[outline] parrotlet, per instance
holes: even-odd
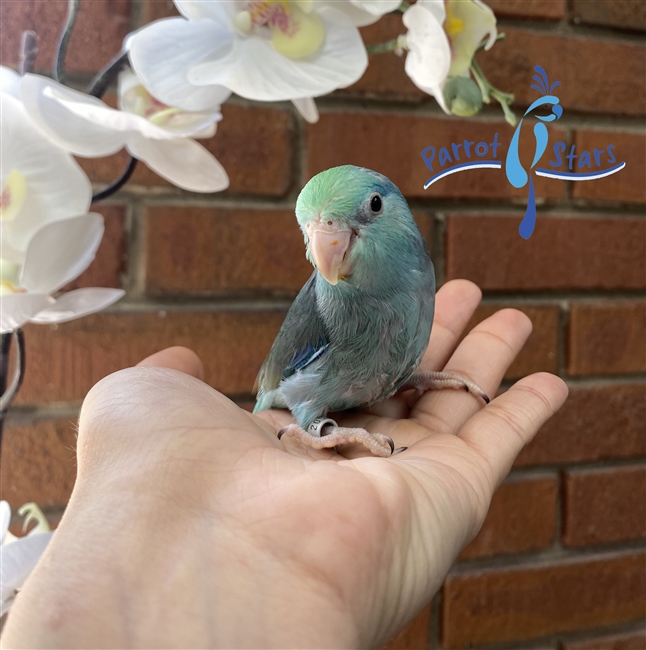
[[[482,389],[466,379],[447,373],[417,371],[428,344],[434,315],[435,291],[434,267],[424,240],[401,192],[386,176],[368,169],[347,165],[326,170],[312,178],[301,191],[296,204],[296,217],[304,235],[308,258],[315,269],[293,303],[258,376],[255,412],[273,408],[288,408],[297,422],[281,430],[278,435],[289,434],[312,448],[328,448],[352,442],[364,444],[374,455],[389,456],[396,450],[390,437],[361,429],[340,427],[326,414],[370,405],[388,398],[401,390],[413,388],[420,392],[433,388],[462,388],[489,402]]]

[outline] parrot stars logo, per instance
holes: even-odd
[[[568,149],[564,141],[556,142],[553,147],[554,158],[549,160],[547,168],[537,167],[547,148],[549,136],[546,124],[560,119],[564,113],[559,99],[553,92],[560,84],[559,80],[550,85],[546,71],[538,64],[535,68],[534,83],[530,86],[542,95],[528,107],[516,128],[507,152],[504,164],[507,181],[515,188],[522,188],[529,184],[527,209],[519,227],[520,236],[526,240],[533,234],[536,222],[536,206],[533,175],[557,180],[588,181],[603,178],[618,172],[626,166],[626,162],[618,162],[614,154],[614,144],[608,144],[605,149],[594,148],[592,155],[587,150],[576,154],[576,145],[572,144],[567,155],[563,156]],[[499,134],[495,133],[492,143],[481,142],[472,149],[474,143],[467,140],[460,144],[452,143],[450,153],[447,147],[440,148],[438,158],[440,169],[423,185],[426,189],[446,176],[471,169],[501,169],[504,163],[498,159]],[[533,160],[527,170],[521,161],[519,151],[523,121],[528,115],[537,119],[533,129],[535,142]],[[435,147],[428,146],[421,152],[421,156],[428,169],[432,172],[436,152]],[[547,108],[551,109],[547,115],[536,113]],[[471,152],[475,152],[476,160],[470,160]],[[460,154],[468,160],[460,159]]]

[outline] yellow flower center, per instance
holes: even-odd
[[[135,101],[133,111],[136,114],[145,117],[152,123],[158,126],[167,126],[173,117],[183,112],[181,109],[170,107],[161,102],[147,92],[144,86],[138,86],[134,89]]]
[[[12,169],[6,179],[4,186],[0,195],[0,221],[11,222],[16,218],[24,204],[27,194],[27,184],[24,175],[17,169]]]
[[[312,0],[253,0],[246,5],[246,9],[238,13],[234,19],[234,25],[242,34],[251,35],[255,28],[264,27],[270,29],[273,47],[281,54],[292,59],[300,59],[311,55],[319,50],[325,39],[325,29],[319,16],[312,9]]]
[[[444,26],[446,32],[448,36],[452,39],[459,34],[464,30],[464,21],[456,16],[450,9],[447,4],[446,11],[446,18]]]

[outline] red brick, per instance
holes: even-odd
[[[160,206],[148,209],[146,217],[146,285],[149,292],[169,294],[185,292],[208,294],[256,292],[296,294],[312,272],[312,265],[306,260],[302,234],[292,210],[234,210],[177,206]]]
[[[462,648],[478,644],[525,640],[582,629],[602,627],[635,621],[643,617],[643,603],[646,596],[646,573],[643,568],[646,557],[643,553],[601,555],[549,564],[468,572],[449,576],[444,584],[442,625],[443,648]]]
[[[625,162],[627,167],[611,176],[589,182],[573,182],[573,197],[577,199],[637,203],[644,203],[646,199],[646,186],[644,182],[644,162],[646,158],[646,137],[639,133],[622,133],[607,131],[576,131],[574,135],[575,151],[579,155],[585,151],[590,152],[593,166],[594,164],[594,149],[606,151],[609,144],[613,144],[616,163]],[[605,163],[606,158],[602,158],[602,164],[600,168],[606,168],[612,165]]]
[[[554,541],[556,529],[558,482],[555,476],[546,478],[511,480],[501,485],[494,495],[485,521],[479,533],[460,555],[460,559],[530,551],[549,547]]]
[[[265,210],[253,209],[241,210],[176,206],[156,206],[148,209],[145,222],[146,258],[146,284],[148,292],[155,294],[197,293],[202,294],[253,294],[296,295],[312,272],[312,266],[306,259],[302,234],[292,210]],[[420,213],[415,216],[425,237],[430,235],[431,215]]]
[[[633,30],[646,31],[646,5],[640,0],[573,0],[572,9],[572,17],[574,22],[623,28]]]
[[[566,641],[559,645],[559,650],[644,650],[646,647],[646,630],[618,634],[601,636],[590,639],[575,641]]]
[[[361,79],[347,89],[339,91],[339,94],[385,97],[389,100],[398,99],[405,99],[411,101],[431,100],[430,96],[416,87],[409,78],[404,69],[405,56],[400,57],[391,52],[387,53],[369,55],[369,65]],[[378,44],[397,38],[401,34],[405,33],[407,29],[403,26],[401,14],[384,15],[377,23],[360,29],[364,41],[367,45]]]
[[[646,372],[646,302],[623,300],[573,304],[570,309],[570,318],[568,336],[568,350],[567,371],[571,376],[590,375],[607,375]]]
[[[493,10],[497,17],[523,17],[545,19],[559,19],[565,16],[566,3],[565,0],[488,0],[486,4]],[[500,31],[507,31],[504,28]]]
[[[423,650],[430,647],[430,606],[426,606],[409,624],[387,643],[382,648],[382,650],[411,650],[416,649]]]
[[[451,149],[451,144],[465,141],[492,143],[495,133],[499,134],[498,158],[502,161],[513,134],[511,127],[503,122],[485,122],[456,118],[437,118],[420,115],[408,115],[380,112],[363,113],[339,112],[322,112],[320,121],[314,125],[308,125],[306,133],[307,158],[304,182],[318,172],[337,165],[350,164],[368,167],[385,174],[409,197],[492,198],[527,197],[527,188],[516,189],[509,184],[503,170],[487,169],[472,170],[446,177],[424,190],[424,183],[439,170],[438,164],[440,147]],[[536,195],[542,198],[560,198],[564,196],[564,182],[538,177],[535,187]],[[422,149],[433,145],[437,151],[433,171],[429,171],[421,156]],[[523,160],[533,154],[534,140],[521,139],[520,154]],[[554,139],[563,139],[566,135],[559,127],[551,131]],[[475,158],[472,147],[471,156]]]
[[[34,501],[41,508],[61,507],[67,503],[73,487],[76,475],[76,460],[75,453],[76,443],[75,418],[66,418],[39,422],[31,425],[13,426],[9,423],[4,432],[2,443],[2,453],[0,479],[0,488],[4,499],[8,501],[14,510],[25,503]]]
[[[245,107],[226,104],[222,109],[223,119],[214,138],[203,143],[218,159],[225,168],[231,179],[230,192],[283,196],[290,188],[292,180],[291,174],[294,163],[293,117],[291,111],[268,108],[261,106]]]
[[[520,454],[516,462],[518,466],[559,463],[569,463],[646,455],[646,436],[643,431],[646,420],[646,387],[642,384],[613,384],[604,386],[590,387],[570,386],[570,394],[564,405],[541,429],[533,441]]]
[[[517,104],[527,106],[539,97],[538,91],[530,88],[535,65],[541,65],[545,70],[551,83],[558,81],[562,83],[555,90],[565,111],[578,111],[592,113],[611,113],[629,115],[643,115],[646,107],[646,97],[644,80],[646,76],[646,52],[643,43],[566,35],[511,27],[504,27],[506,38],[494,46],[490,51],[482,53],[477,57],[492,85],[515,95]],[[549,140],[556,142],[558,138],[553,133]]]
[[[175,17],[180,15],[172,0],[140,0],[141,10],[141,26],[160,19],[170,17]]]
[[[96,72],[105,66],[121,49],[123,40],[130,30],[130,3],[126,0],[94,0],[81,3],[77,20],[69,45],[66,60],[66,70],[77,72]],[[3,26],[1,49],[1,64],[17,68],[19,61],[21,35],[23,30],[34,30],[38,35],[38,56],[36,62],[37,70],[51,71],[59,37],[66,21],[68,2],[64,0],[20,0],[0,3],[0,22]]]
[[[446,248],[446,279],[468,278],[485,290],[596,289],[640,289],[646,287],[646,220],[636,217],[575,217],[538,215],[534,234],[526,241],[518,233],[518,227],[523,217],[519,216],[471,215],[452,215],[448,218]]]
[[[150,354],[173,345],[187,346],[198,353],[205,365],[205,380],[221,392],[232,394],[251,394],[255,378],[285,316],[285,311],[264,311],[197,312],[189,311],[122,313],[102,313],[55,326],[30,325],[25,328],[26,348],[28,363],[25,381],[17,399],[18,403],[81,400],[94,383],[114,371],[131,366]],[[28,360],[48,359],[46,364],[37,364]]]
[[[564,514],[563,543],[567,546],[576,546],[634,540],[646,537],[646,469],[643,465],[589,470],[583,468],[564,472]]]
[[[540,371],[558,373],[559,308],[555,306],[530,306],[523,304],[508,303],[510,304],[480,305],[465,329],[465,333],[469,332],[474,326],[501,309],[512,307],[523,312],[531,319],[533,326],[532,332],[522,351],[510,367],[505,375],[506,379],[519,378]]]
[[[76,279],[64,287],[63,292],[83,287],[121,287],[121,276],[125,273],[127,256],[126,249],[125,214],[124,205],[98,204],[91,207],[91,211],[100,212],[105,218],[105,232],[95,259],[88,268]]]
[[[229,193],[241,193],[282,196],[290,189],[294,154],[293,137],[293,119],[290,111],[257,106],[249,107],[227,104],[222,107],[223,120],[218,124],[218,131],[213,138],[198,140],[221,162],[230,177]],[[81,165],[92,181],[100,183],[110,182],[118,177],[125,167],[128,157],[123,149],[120,153],[104,158],[80,159]],[[170,187],[170,183],[158,176],[144,164],[140,162],[128,184],[135,185]],[[112,104],[113,98],[108,98]]]

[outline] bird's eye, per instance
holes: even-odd
[[[370,205],[372,212],[377,213],[381,211],[382,207],[382,200],[380,195],[376,194],[371,198]]]

